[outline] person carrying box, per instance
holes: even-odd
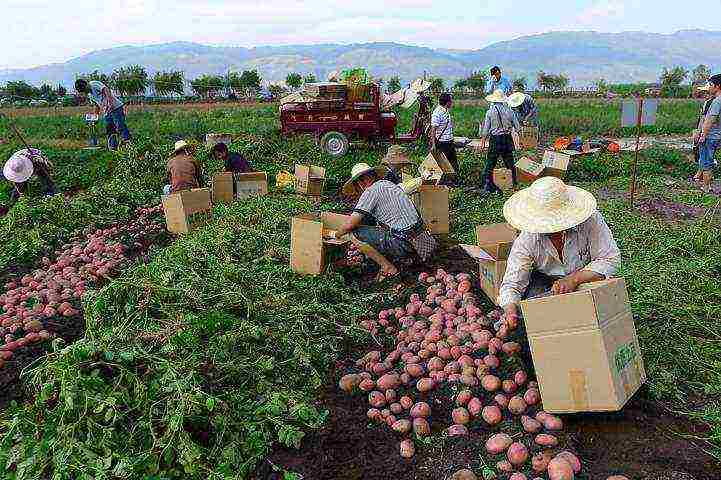
[[[363,162],[353,167],[350,180],[344,185],[343,190],[347,196],[355,191],[361,192],[359,200],[345,225],[335,232],[335,237],[340,238],[347,234],[362,253],[381,267],[377,280],[380,281],[397,276],[399,271],[394,262],[418,258],[423,262],[429,259],[437,247],[436,241],[429,233],[419,213],[409,197],[401,187],[381,178],[387,173],[385,167],[371,167]],[[364,226],[364,219],[371,219],[379,226]]]
[[[516,193],[507,200],[503,209],[504,216],[509,224],[521,232],[511,248],[505,273],[499,292],[498,304],[504,309],[507,323],[512,324],[518,322],[518,305],[520,301],[549,293],[556,295],[574,292],[580,285],[606,279],[614,276],[621,262],[621,254],[612,234],[597,206],[596,200],[591,193],[577,187],[567,185],[557,177],[544,177],[537,180],[529,187]]]
[[[164,191],[166,195],[178,192],[184,190],[189,190],[202,187],[202,169],[200,163],[193,157],[192,148],[186,141],[180,140],[174,144],[174,152],[167,164],[167,171],[170,184],[165,186]]]
[[[493,171],[500,156],[503,160],[505,165],[512,172],[513,186],[517,185],[516,172],[514,162],[514,154],[515,148],[512,134],[513,130],[520,131],[520,127],[517,119],[507,103],[508,98],[501,90],[497,90],[485,99],[491,104],[486,112],[484,120],[479,129],[479,133],[484,143],[488,138],[488,149],[487,158],[483,175],[484,183],[484,190],[489,193],[500,192],[493,182]]]

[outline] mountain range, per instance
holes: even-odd
[[[406,83],[426,72],[431,76],[444,78],[447,82],[467,77],[472,71],[498,64],[511,77],[525,76],[533,86],[538,71],[566,74],[575,87],[590,85],[601,77],[612,83],[652,82],[657,80],[662,68],[680,66],[690,69],[704,63],[714,70],[720,68],[721,31],[684,30],[671,34],[632,32],[613,33],[583,32],[552,32],[495,43],[477,50],[437,49],[393,43],[326,44],[258,47],[252,48],[203,45],[186,41],[142,46],[122,46],[93,52],[67,61],[28,69],[0,70],[0,84],[19,79],[37,85],[43,83],[71,85],[78,75],[95,70],[109,73],[119,67],[135,64],[143,65],[150,73],[160,70],[183,70],[188,80],[204,74],[224,74],[230,71],[257,69],[265,82],[282,82],[289,72],[312,73],[319,79],[325,78],[329,72],[351,66],[365,66],[373,76],[387,78],[397,75]]]

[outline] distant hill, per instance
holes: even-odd
[[[125,46],[93,52],[65,62],[21,70],[0,70],[0,84],[13,80],[23,80],[34,84],[49,83],[70,86],[78,74],[96,70],[107,72],[126,65],[141,64],[151,73],[166,69],[181,69],[189,80],[205,73],[220,74],[233,70],[258,69],[265,81],[283,81],[289,72],[312,73],[321,80],[331,71],[348,66],[366,66],[373,75],[386,78],[398,74],[406,83],[425,72],[449,81],[468,76],[473,70],[499,64],[511,76],[526,76],[533,85],[539,69],[551,73],[565,73],[573,86],[586,86],[601,77],[615,83],[656,81],[663,67],[680,65],[690,69],[702,63],[717,69],[721,66],[718,54],[721,49],[721,31],[685,30],[670,35],[638,32],[610,34],[593,32],[553,32],[496,43],[479,50],[436,49],[392,43],[372,43],[345,45],[331,44],[247,48],[239,47],[215,47],[186,42],[141,46]]]

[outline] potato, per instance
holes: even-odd
[[[413,430],[415,434],[419,437],[430,436],[430,427],[428,421],[424,418],[420,417],[413,420]]]
[[[560,458],[553,458],[549,463],[547,469],[548,475],[550,480],[574,480],[574,474],[572,466],[564,459]]]
[[[397,394],[395,390],[391,389],[387,389],[384,394],[385,394],[386,401],[389,405],[397,400]]]
[[[514,380],[516,384],[520,386],[526,383],[528,376],[525,371],[521,370],[518,370],[514,375]]]
[[[470,417],[469,413],[466,409],[462,407],[457,407],[452,412],[452,419],[455,424],[465,425],[470,421]]]
[[[395,402],[390,405],[390,410],[394,415],[398,415],[402,413],[403,412],[403,408],[400,403]]]
[[[370,420],[378,422],[382,421],[382,418],[381,413],[378,409],[374,408],[372,408],[367,411],[367,416]]]
[[[563,423],[560,418],[553,415],[547,414],[541,422],[542,422],[544,426],[547,430],[556,431],[563,429]]]
[[[422,366],[417,364],[408,364],[405,368],[405,372],[409,374],[410,376],[414,378],[418,378],[422,376],[424,374],[424,370]]]
[[[546,471],[549,463],[553,457],[553,452],[549,450],[546,450],[541,452],[536,453],[532,458],[532,468],[535,472],[539,474]]]
[[[490,405],[483,408],[482,413],[482,417],[487,424],[491,425],[496,425],[502,421],[502,413],[499,407],[492,405]]]
[[[627,477],[622,475],[612,475],[614,476],[610,476],[605,480],[631,480]]]
[[[507,355],[511,355],[519,353],[521,350],[521,345],[516,342],[508,342],[503,344],[501,348],[502,348],[503,352],[507,354]]]
[[[359,389],[365,392],[369,392],[375,388],[375,382],[368,378],[366,378],[361,381],[359,385]]]
[[[467,469],[463,469],[456,472],[451,476],[450,480],[478,480],[477,476],[471,471]]]
[[[547,434],[538,434],[535,438],[535,443],[542,446],[551,447],[558,445],[558,440],[555,436]]]
[[[339,382],[339,388],[347,393],[353,393],[354,389],[358,387],[361,381],[360,375],[355,374],[349,374],[342,377]]]
[[[498,368],[500,365],[500,361],[498,357],[490,354],[486,356],[483,359],[484,364],[490,368]]]
[[[556,455],[556,458],[561,458],[566,460],[572,467],[575,474],[579,473],[581,470],[581,463],[579,459],[576,455],[571,452],[567,451],[563,451]]]
[[[397,421],[396,417],[393,415],[388,415],[385,419],[385,423],[390,427],[392,428],[393,424]]]
[[[514,473],[509,477],[509,480],[527,480],[527,478],[525,474],[518,472]]]
[[[538,404],[541,400],[540,393],[536,388],[529,388],[525,393],[523,398],[527,405],[529,406]]]
[[[431,371],[439,371],[443,370],[445,366],[445,362],[439,357],[432,357],[428,362],[428,369]]]
[[[406,458],[412,458],[415,454],[415,447],[413,441],[409,439],[405,439],[400,444],[400,453],[401,457]]]
[[[523,414],[526,410],[527,406],[523,398],[519,396],[515,396],[510,399],[508,405],[508,409],[515,415],[519,415]]]
[[[410,415],[415,418],[419,417],[426,418],[431,415],[431,410],[428,404],[424,402],[418,402],[411,408]]]
[[[499,378],[493,375],[487,375],[482,378],[481,384],[484,389],[489,392],[493,392],[497,390],[501,387],[501,382]]]
[[[516,442],[511,444],[507,451],[507,457],[510,463],[517,467],[521,466],[528,460],[529,454],[527,447],[523,444],[519,442]]]
[[[462,425],[455,424],[450,426],[447,430],[447,434],[450,436],[464,436],[468,435],[468,430],[466,426]]]
[[[536,420],[528,416],[524,415],[521,418],[522,425],[524,429],[527,433],[536,433],[541,430],[542,424]],[[545,466],[544,469],[545,471]]]
[[[384,394],[378,391],[373,391],[368,395],[368,400],[370,405],[375,408],[380,408],[386,405],[386,400]]]
[[[509,402],[509,398],[505,395],[500,393],[495,395],[494,400],[499,407],[504,408],[508,408]]]
[[[468,403],[468,410],[471,416],[478,417],[481,412],[483,408],[482,402],[479,398],[473,397]]]
[[[517,384],[512,380],[504,380],[502,383],[502,388],[505,393],[512,394],[516,392],[518,388]]]
[[[478,379],[473,375],[472,375],[465,374],[461,376],[460,381],[463,385],[470,387],[475,387],[478,383]]]
[[[405,410],[409,410],[413,405],[413,401],[410,397],[406,396],[402,396],[404,397],[401,397],[399,402],[403,409]]]
[[[402,419],[403,420],[398,420],[392,424],[391,428],[396,432],[404,435],[410,432],[412,427],[412,423],[408,420]]]
[[[473,398],[472,392],[469,390],[463,390],[457,395],[456,400],[456,404],[459,406],[463,406],[467,405],[469,401]]]
[[[485,445],[486,449],[489,454],[494,455],[499,454],[505,452],[513,443],[513,439],[507,434],[503,433],[499,433],[492,436],[487,440]]]
[[[505,461],[500,461],[496,463],[496,469],[501,472],[507,473],[511,473],[514,470],[513,466],[510,462],[503,460]]]

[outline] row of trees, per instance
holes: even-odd
[[[61,85],[54,87],[48,84],[44,84],[39,87],[34,86],[22,81],[8,82],[0,91],[0,96],[10,97],[17,99],[41,99],[51,102],[55,101],[59,98],[61,98],[67,94],[67,90]]]

